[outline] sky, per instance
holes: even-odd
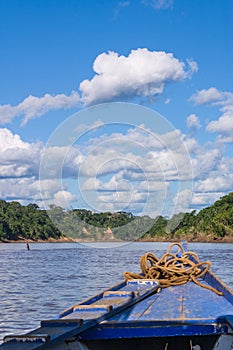
[[[233,2],[229,0],[130,0],[126,1],[64,0],[0,0],[0,38],[1,44],[0,67],[1,86],[0,103],[0,194],[2,200],[18,201],[22,204],[36,203],[42,208],[55,204],[67,209],[83,208],[95,211],[129,211],[137,215],[170,216],[181,211],[200,210],[233,190],[233,93],[232,89],[233,73]]]

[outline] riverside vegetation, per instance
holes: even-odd
[[[77,241],[115,240],[172,241],[185,238],[190,241],[233,241],[233,192],[232,192],[218,200],[212,205],[203,209],[197,213],[195,210],[191,212],[175,214],[172,218],[160,216],[153,220],[148,216],[135,216],[130,213],[124,212],[110,213],[112,212],[94,213],[89,210],[83,209],[64,210],[60,207],[51,205],[49,210],[42,210],[35,204],[31,204],[24,206],[15,201],[9,202],[0,199],[0,242],[9,242],[23,240],[39,241],[56,240],[64,240],[68,237]],[[139,232],[145,232],[142,236]]]

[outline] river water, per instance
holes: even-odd
[[[0,244],[0,343],[6,334],[22,334],[34,328],[39,326],[40,320],[44,319],[53,318],[62,310],[117,283],[123,279],[123,271],[140,272],[139,262],[140,256],[150,250],[159,256],[164,255],[170,243],[150,243],[128,243],[123,245],[114,243],[91,244],[67,243],[30,243],[30,250],[26,250],[26,245],[22,243],[6,244]],[[201,260],[210,260],[212,264],[211,270],[233,289],[233,275],[232,271],[233,253],[233,243],[191,243],[188,248],[199,254]]]

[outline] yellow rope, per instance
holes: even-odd
[[[131,272],[124,272],[124,276],[126,280],[133,279],[143,279],[143,278],[156,280],[161,288],[165,288],[171,286],[186,284],[187,282],[192,281],[201,287],[208,289],[214,292],[219,295],[223,293],[208,285],[201,283],[198,279],[204,276],[210,268],[210,262],[208,261],[201,262],[197,254],[193,252],[189,251],[184,251],[182,245],[178,243],[172,243],[169,247],[166,253],[159,259],[155,254],[148,252],[140,258],[140,265],[142,273],[143,274],[139,274]],[[178,246],[178,251],[174,254],[170,252],[174,246]],[[192,261],[192,257],[195,259],[196,263]]]

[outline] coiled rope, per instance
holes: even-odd
[[[169,247],[166,253],[159,259],[155,254],[148,252],[140,258],[140,265],[142,274],[139,274],[131,272],[124,272],[124,276],[126,280],[135,279],[152,279],[156,280],[161,288],[186,284],[187,282],[192,281],[199,286],[210,290],[221,296],[223,293],[208,285],[201,283],[198,279],[203,277],[210,268],[211,264],[209,261],[201,262],[197,254],[191,251],[185,251],[182,245],[178,243],[172,243]],[[178,246],[178,250],[174,255],[171,251],[174,246]]]

